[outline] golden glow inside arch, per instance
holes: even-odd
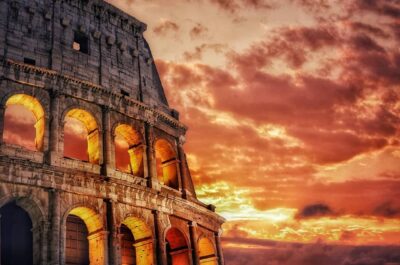
[[[134,245],[136,260],[136,265],[154,265],[153,251],[153,247],[152,232],[150,227],[142,220],[136,217],[129,217],[124,220],[123,224],[129,228],[133,235],[135,241]]]
[[[189,251],[186,239],[182,232],[179,229],[175,228],[171,228],[167,231],[166,235],[167,249],[167,255],[169,260],[171,261],[172,265],[188,265],[190,264],[189,255]]]
[[[200,239],[198,243],[199,250],[199,254],[200,264],[209,265],[217,265],[217,258],[216,258],[214,246],[211,240],[207,238],[204,237]]]
[[[177,189],[179,188],[178,174],[177,169],[177,163],[176,154],[172,147],[170,143],[164,139],[160,139],[156,141],[155,148],[156,155],[157,173],[159,181],[164,185]]]
[[[88,112],[84,110],[80,109],[71,109],[66,115],[66,117],[75,119],[81,122],[85,127],[87,131],[87,137],[88,151],[87,149],[88,154],[89,162],[93,164],[99,164],[100,149],[99,144],[99,131],[97,123],[93,116]],[[63,144],[68,144],[67,142]]]
[[[83,220],[87,227],[89,235],[90,234],[100,230],[104,227],[103,226],[100,216],[93,210],[86,207],[77,207],[73,209],[68,213],[77,216]]]
[[[12,96],[8,99],[6,103],[6,107],[13,105],[22,105],[33,113],[36,119],[36,122],[34,126],[36,131],[35,138],[35,146],[38,151],[43,151],[43,146],[45,127],[45,115],[43,107],[37,99],[31,96],[24,94],[17,94]]]
[[[143,176],[143,149],[141,144],[141,140],[139,134],[130,126],[125,124],[121,124],[116,127],[115,132],[115,144],[117,144],[118,139],[122,138],[125,142],[127,146],[127,152],[129,156],[129,163],[127,167],[123,169],[119,167],[119,169],[131,174],[139,176]],[[119,158],[116,151],[116,159]]]
[[[89,208],[85,207],[76,207],[69,212],[70,215],[74,215],[82,219],[86,226],[89,234],[88,238],[89,248],[89,256],[90,264],[99,265],[104,263],[105,258],[107,254],[106,241],[107,235],[102,231],[104,230],[102,221],[100,215],[93,210]]]

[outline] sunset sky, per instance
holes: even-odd
[[[176,0],[107,0],[112,4],[146,23],[149,27],[145,35],[149,43],[165,88],[170,106],[180,112],[181,121],[189,127],[185,147],[199,200],[217,205],[217,212],[227,219],[224,229],[225,257],[228,265],[305,265],[318,264],[333,265],[384,264],[388,262],[400,262],[400,18],[400,1],[395,0]]]

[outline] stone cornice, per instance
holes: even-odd
[[[56,71],[23,63],[8,59],[4,61],[0,59],[0,62],[3,62],[4,67],[29,74],[34,74],[36,78],[48,78],[56,81],[62,81],[68,83],[70,83],[95,93],[100,93],[117,99],[127,105],[134,106],[144,111],[157,120],[160,120],[172,127],[182,130],[186,132],[188,128],[170,115],[149,106],[141,102],[110,90],[96,84],[70,76],[62,74]],[[24,84],[25,85],[37,87],[44,89],[49,89],[48,87],[17,80],[12,79],[6,75],[6,79]],[[114,106],[108,106],[112,108],[116,110]]]
[[[116,180],[110,179],[106,181],[103,176],[74,170],[68,170],[44,164],[40,164],[21,159],[16,159],[0,156],[0,178],[1,182],[23,185],[28,185],[33,187],[58,190],[64,192],[80,194],[86,196],[104,198],[105,194],[107,198],[115,200],[118,198],[133,198],[146,201],[145,205],[135,202],[131,205],[138,206],[152,210],[158,209],[163,213],[175,215],[181,218],[186,219],[181,212],[189,211],[199,218],[194,220],[199,224],[203,226],[212,229],[206,221],[201,221],[201,216],[215,221],[220,225],[225,222],[225,219],[214,212],[208,209],[200,202],[189,201],[167,193],[159,192],[146,187]],[[118,190],[126,193],[124,197],[117,196]],[[81,193],[83,186],[92,192],[87,192]],[[120,201],[125,204],[132,204],[127,201]]]

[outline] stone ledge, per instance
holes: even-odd
[[[151,107],[141,102],[118,93],[113,92],[106,88],[87,81],[66,75],[62,75],[56,71],[45,68],[22,63],[13,60],[0,58],[0,63],[3,63],[5,67],[13,68],[18,71],[22,71],[29,74],[36,74],[35,81],[39,78],[39,80],[44,77],[47,78],[61,80],[68,83],[71,83],[78,86],[82,89],[91,90],[89,91],[97,93],[100,92],[106,94],[111,97],[117,98],[118,100],[123,101],[127,105],[132,105],[146,112],[148,116],[152,115],[154,119],[160,119],[165,122],[171,126],[181,129],[186,132],[188,128],[173,117],[171,110],[171,115],[169,115],[156,108]],[[16,80],[6,76],[2,76],[0,78],[19,83],[26,85],[33,86],[38,88],[47,89],[47,87],[34,84],[20,80]],[[113,107],[115,106],[108,106],[114,109],[119,111]],[[57,80],[56,83],[60,83]],[[148,118],[152,119],[151,117],[146,117]],[[73,95],[65,94],[71,96]]]
[[[0,182],[32,186],[45,189],[55,189],[65,192],[106,199],[111,199],[129,205],[145,208],[151,210],[158,210],[167,214],[172,214],[180,217],[189,220],[189,216],[194,216],[195,221],[205,227],[210,226],[207,222],[201,221],[203,218],[213,220],[220,225],[225,222],[224,218],[211,211],[201,203],[187,200],[142,186],[125,183],[117,180],[115,181],[111,179],[107,181],[102,176],[73,170],[68,170],[42,164],[30,163],[27,161],[19,161],[4,157],[0,157]]]

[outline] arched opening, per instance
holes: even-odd
[[[134,217],[129,217],[125,219],[120,228],[121,240],[121,248],[122,264],[125,265],[153,265],[153,244],[151,228],[142,220],[138,218]]]
[[[66,219],[65,250],[65,264],[70,265],[97,265],[104,264],[106,249],[106,235],[103,231],[103,227],[101,219],[99,215],[91,209],[84,207],[77,207],[70,211]]]
[[[160,139],[156,141],[155,147],[156,157],[157,174],[159,182],[164,185],[168,186],[175,189],[179,189],[179,185],[177,167],[177,163],[176,154],[169,142],[163,139]]]
[[[176,228],[171,228],[167,231],[166,238],[166,248],[168,265],[188,265],[190,264],[188,247],[187,242],[182,232]]]
[[[123,224],[120,226],[121,246],[121,253],[122,265],[136,265],[136,255],[134,247],[134,238],[131,232],[127,226]]]
[[[1,249],[0,256],[1,254],[1,264],[4,265],[33,265],[33,246],[32,221],[27,212],[17,205],[15,201],[14,201],[7,204],[0,209],[0,231],[1,235],[0,239]]]
[[[200,264],[205,265],[218,265],[217,260],[217,256],[216,258],[214,246],[210,239],[204,237],[200,239],[198,243],[199,250],[199,254]]]
[[[38,100],[31,96],[24,94],[17,94],[12,96],[7,100],[4,118],[3,140],[5,143],[14,144],[32,150],[42,151],[44,138],[45,122],[44,109]]]
[[[121,171],[138,176],[143,176],[143,150],[141,142],[140,137],[136,131],[130,126],[125,124],[118,125],[115,130],[115,137],[114,141],[115,145],[115,158],[116,168]]]
[[[66,254],[66,265],[89,265],[89,245],[87,237],[88,237],[88,231],[85,224],[82,219],[74,215],[70,214],[67,218],[66,228],[67,240],[65,256]]]
[[[64,157],[65,157],[87,161],[93,164],[99,164],[99,156],[100,152],[99,141],[99,131],[97,123],[93,116],[88,112],[84,110],[80,109],[71,109],[67,114],[65,118],[64,127]]]

